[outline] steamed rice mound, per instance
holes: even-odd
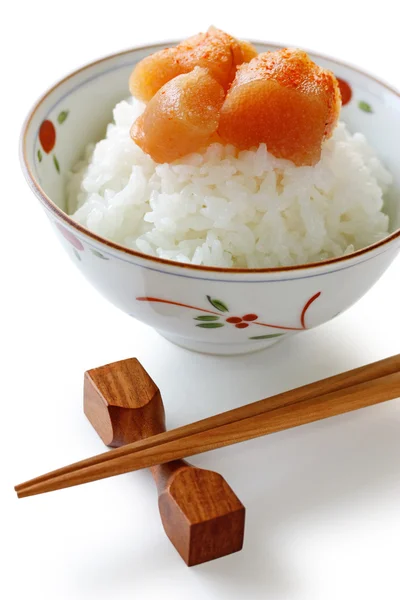
[[[388,234],[388,218],[383,211],[383,195],[393,180],[361,133],[351,134],[343,123],[339,123],[330,139],[324,142],[321,159],[314,167],[296,167],[292,162],[276,158],[268,152],[265,144],[248,151],[239,151],[232,146],[213,143],[202,151],[187,156],[170,164],[157,164],[130,139],[130,127],[144,109],[144,104],[132,98],[119,103],[114,110],[114,123],[108,125],[106,139],[87,147],[84,159],[75,166],[67,184],[67,196],[69,212],[77,222],[99,235],[132,249],[157,257],[200,265],[227,267],[264,268],[308,263],[346,254],[380,240]]]

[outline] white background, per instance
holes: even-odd
[[[302,46],[352,62],[400,87],[398,20],[389,0],[370,2],[253,1],[235,6],[233,2],[75,1],[9,2],[1,17],[1,206],[1,376],[2,428],[0,542],[0,597],[6,600],[102,600],[167,599],[248,600],[398,600],[400,593],[399,566],[400,544],[400,400],[194,458],[195,464],[221,471],[247,507],[247,530],[243,552],[188,570],[166,538],[159,522],[155,490],[148,472],[140,472],[42,496],[17,501],[12,485],[38,474],[104,450],[82,413],[82,382],[85,369],[137,355],[162,390],[170,428],[399,352],[399,258],[365,298],[335,321],[258,354],[234,358],[196,355],[172,346],[147,327],[115,310],[85,282],[54,238],[42,209],[22,178],[17,155],[18,137],[23,118],[36,98],[58,78],[87,62],[134,45],[195,34],[212,23],[238,36]]]

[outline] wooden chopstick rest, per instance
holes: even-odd
[[[245,508],[221,475],[212,471],[197,468],[181,459],[151,468],[158,490],[158,501],[161,518],[166,534],[188,566],[192,566],[224,556],[240,550],[243,544],[245,516]],[[106,446],[118,447],[165,431],[165,414],[160,391],[138,360],[133,358],[117,362],[87,371],[84,378],[84,412]]]

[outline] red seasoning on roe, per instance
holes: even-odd
[[[312,165],[319,161],[323,141],[331,135],[338,119],[341,104],[338,82],[332,73],[317,66],[304,51],[284,49],[279,51],[260,54],[248,63],[240,66],[222,107],[218,132],[222,139],[240,149],[248,149],[264,142],[271,153],[277,157],[291,160],[297,165]]]
[[[144,59],[135,68],[130,77],[130,90],[133,95],[148,103],[143,113],[132,126],[131,138],[157,162],[171,162],[190,152],[197,151],[213,141],[232,144],[239,149],[250,149],[264,142],[273,156],[290,160],[299,166],[313,165],[320,160],[323,141],[331,136],[339,116],[341,101],[338,81],[332,73],[316,65],[303,50],[287,49],[259,54],[250,43],[237,40],[224,32],[212,27],[207,32],[191,37],[174,48],[165,49]]]

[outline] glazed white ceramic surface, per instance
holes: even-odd
[[[391,194],[387,208],[391,223],[391,235],[385,240],[349,256],[302,267],[250,271],[208,268],[181,264],[154,258],[123,248],[97,236],[74,223],[65,213],[65,178],[70,168],[81,156],[86,145],[103,137],[115,103],[129,95],[128,78],[134,64],[146,55],[168,44],[130,50],[101,60],[74,73],[52,88],[34,107],[24,126],[21,145],[22,164],[27,180],[44,207],[58,237],[73,261],[91,283],[107,298],[120,309],[155,328],[169,340],[190,349],[219,354],[236,354],[254,351],[268,346],[285,337],[322,324],[347,309],[370,289],[397,255],[400,248],[400,201],[397,192]],[[400,137],[400,98],[396,92],[370,76],[348,66],[309,53],[317,63],[330,69],[351,87],[351,98],[342,110],[342,120],[347,122],[351,130],[363,132],[394,176],[395,188],[400,189],[400,170],[398,166],[398,141]],[[259,51],[277,48],[267,44],[257,44]]]

